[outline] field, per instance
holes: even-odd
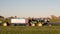
[[[35,26],[37,27],[25,26],[9,26],[3,27],[5,26],[0,26],[0,34],[60,34],[60,26],[45,26],[39,27]]]

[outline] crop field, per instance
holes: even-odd
[[[29,26],[9,26],[3,27],[5,26],[0,26],[0,34],[60,34],[60,26],[44,26],[40,27],[36,26],[35,27]]]

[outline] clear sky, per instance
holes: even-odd
[[[45,16],[54,15],[59,16],[60,14],[60,0],[0,0],[0,15],[4,16],[8,16],[6,17],[11,16],[20,16],[18,17],[24,16],[22,17],[27,16],[36,16],[34,17],[39,16]]]

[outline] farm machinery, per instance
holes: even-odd
[[[32,18],[33,19],[29,19],[29,23],[31,27],[31,25],[34,26],[45,26],[46,25],[51,26],[49,19],[43,18],[38,19]]]
[[[12,25],[15,26],[19,25],[20,26],[22,25],[27,26],[25,25],[32,26],[40,26],[51,25],[49,19],[43,18],[30,18],[32,19],[24,18],[11,18],[13,19],[8,19],[6,22],[6,19],[3,23],[2,22],[3,26],[8,26]]]

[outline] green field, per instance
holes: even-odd
[[[47,26],[39,27],[35,26],[37,27],[33,27],[29,26],[31,27],[27,26],[29,27],[25,26],[5,26],[7,27],[0,26],[0,34],[60,34],[60,26]]]

